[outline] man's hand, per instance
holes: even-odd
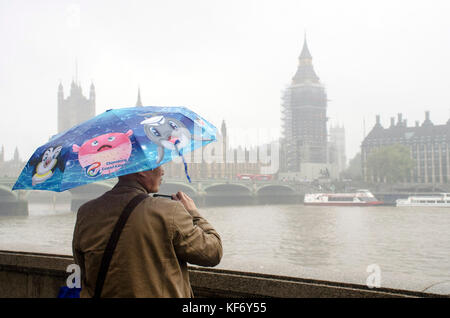
[[[180,191],[175,194],[171,195],[174,200],[180,201],[188,212],[191,212],[197,210],[197,208],[194,202],[189,196],[184,193]]]

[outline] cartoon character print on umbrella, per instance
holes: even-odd
[[[58,160],[63,146],[57,145],[59,146],[51,147],[47,148],[39,158],[35,161],[30,162],[31,165],[35,165],[33,170],[32,185],[33,186],[44,182],[53,176],[57,167],[62,173],[64,170],[64,165],[63,160]]]
[[[143,114],[140,116],[146,116],[150,115],[152,117],[144,119],[141,123],[144,127],[145,134],[150,140],[158,146],[158,150],[157,165],[164,159],[164,149],[174,150],[178,151],[190,144],[191,136],[189,131],[183,123],[177,119],[156,114]]]
[[[78,153],[78,159],[80,164],[85,170],[87,176],[92,177],[96,177],[100,175],[110,174],[118,170],[125,164],[126,164],[131,154],[132,149],[132,145],[129,137],[133,134],[133,130],[129,130],[125,133],[108,133],[93,138],[86,141],[80,146],[74,144],[72,147],[73,152]]]

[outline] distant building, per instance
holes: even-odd
[[[339,173],[346,169],[347,160],[346,155],[345,131],[344,126],[330,126],[330,130],[329,153],[329,161],[337,166],[337,171]]]
[[[397,121],[392,116],[389,128],[384,128],[381,124],[379,115],[376,116],[376,123],[362,143],[361,148],[361,156],[363,177],[365,181],[384,181],[382,180],[373,180],[373,177],[369,175],[367,165],[368,158],[373,151],[383,146],[399,144],[409,147],[411,151],[411,158],[415,160],[415,165],[406,181],[416,183],[448,183],[450,179],[450,155],[449,151],[450,135],[450,119],[444,125],[434,125],[430,119],[430,114],[428,110],[425,114],[425,119],[421,125],[417,120],[414,127],[407,127],[407,122],[402,118],[402,114],[398,114]]]
[[[20,173],[24,167],[25,166],[25,162],[21,161],[19,153],[18,148],[16,147],[14,152],[13,159],[9,160],[5,160],[4,151],[4,146],[2,146],[2,149],[0,155],[0,177],[16,178]]]
[[[70,94],[66,99],[64,96],[63,85],[60,83],[58,87],[57,109],[58,133],[60,133],[95,116],[95,88],[93,84],[90,85],[89,97],[87,98],[83,95],[81,86],[73,80],[71,84]]]
[[[339,159],[335,158],[337,151],[344,151],[345,157],[345,135],[342,139],[341,132],[336,131],[337,135],[335,140],[330,144],[327,128],[327,94],[324,86],[320,81],[314,69],[310,52],[305,37],[303,48],[299,57],[298,67],[289,87],[284,92],[282,98],[282,134],[280,151],[281,177],[289,179],[302,180],[311,180],[319,178],[337,178],[339,170],[336,162],[342,161],[342,155],[339,155]]]

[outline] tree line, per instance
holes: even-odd
[[[411,156],[410,148],[406,146],[398,144],[393,144],[395,145],[383,146],[371,151],[367,157],[367,163],[366,167],[367,179],[376,182],[385,182],[389,183],[404,182],[410,177],[411,171],[415,164],[415,160]],[[359,152],[349,163],[349,167],[343,172],[342,177],[354,180],[362,180],[362,168],[361,155]]]

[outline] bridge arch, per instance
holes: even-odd
[[[205,188],[204,191],[209,195],[220,195],[225,194],[223,195],[244,196],[248,196],[252,194],[252,191],[246,186],[241,184],[227,183],[225,184],[217,184],[211,185]]]
[[[191,186],[184,183],[169,182],[161,184],[160,188],[159,193],[164,194],[173,194],[179,192],[177,191],[181,191],[185,193],[189,196],[195,196],[198,194],[195,188]]]
[[[17,201],[18,198],[16,193],[12,192],[12,190],[6,186],[0,185],[0,200],[3,201]]]
[[[11,188],[1,185],[0,186],[0,215],[19,215],[24,216],[28,215],[28,202],[20,198],[16,192],[12,192]]]
[[[257,202],[260,204],[293,204],[302,202],[302,196],[298,195],[294,188],[287,185],[265,185],[257,190]]]
[[[296,191],[295,190],[295,189],[290,186],[286,185],[267,185],[263,186],[257,190],[257,195],[294,195]]]
[[[70,201],[72,197],[72,193],[69,191],[57,192],[41,190],[29,190],[21,197],[25,199],[30,203],[46,203],[61,202]]]
[[[204,190],[206,193],[205,199],[206,205],[213,206],[217,205],[221,206],[254,204],[254,197],[251,189],[245,185],[229,183],[223,184],[216,184],[208,186]]]

